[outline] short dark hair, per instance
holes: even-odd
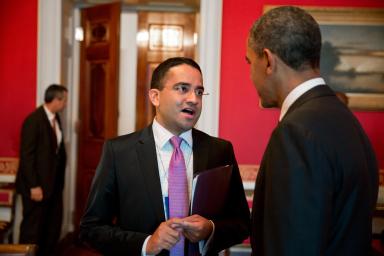
[[[53,101],[55,98],[62,99],[64,96],[64,92],[68,92],[67,88],[62,85],[56,84],[52,84],[46,89],[44,99],[45,103],[49,103]]]
[[[291,6],[282,6],[271,10],[266,13],[252,25],[249,35],[248,44],[260,57],[265,47],[278,56],[282,61],[295,70],[304,70],[310,68],[318,68],[320,63],[321,41],[321,32],[318,24],[311,15],[302,9]]]
[[[163,80],[169,70],[173,67],[184,64],[188,65],[198,70],[202,76],[202,73],[199,65],[192,59],[184,57],[173,57],[175,58],[170,58],[161,63],[157,66],[153,72],[151,82],[151,89],[157,89],[162,90],[163,88]]]

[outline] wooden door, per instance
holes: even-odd
[[[138,40],[138,54],[137,77],[136,113],[136,131],[145,127],[153,120],[155,111],[148,97],[148,91],[150,87],[152,72],[157,66],[160,63],[168,58],[180,56],[194,58],[195,54],[195,39],[194,41],[196,13],[153,12],[139,12],[139,23],[138,28],[139,34],[146,34],[145,40]],[[162,44],[161,37],[158,32],[163,29],[167,29],[171,30],[180,37],[180,44],[176,44],[166,45]]]
[[[81,45],[80,70],[79,115],[78,162],[76,189],[75,227],[77,229],[85,207],[90,187],[97,165],[99,161],[103,144],[105,139],[117,136],[118,103],[119,37],[120,15],[120,3],[101,5],[94,7],[81,10],[82,20],[82,26],[84,30],[84,40]]]

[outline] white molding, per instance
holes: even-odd
[[[64,113],[63,120],[65,135],[65,141],[68,157],[65,180],[66,178],[65,187],[63,193],[63,211],[62,236],[68,232],[74,230],[73,221],[73,215],[75,200],[75,188],[77,149],[77,135],[75,131],[75,123],[78,118],[78,79],[79,67],[78,62],[79,48],[74,39],[71,40],[71,35],[67,35],[69,40],[73,43],[73,58],[67,58],[66,64],[68,73],[63,74],[62,64],[62,60],[63,25],[62,21],[63,15],[63,6],[62,0],[38,0],[38,36],[37,69],[37,87],[36,104],[39,105],[43,103],[45,90],[50,84],[55,83],[61,84],[65,80],[69,93],[69,98],[67,107]],[[80,22],[79,11],[75,9],[72,15],[72,24],[68,26],[73,26]],[[73,31],[75,28],[65,28]]]
[[[67,68],[68,73],[66,74],[67,78],[67,84],[69,96],[68,104],[65,112],[66,116],[65,129],[66,146],[68,157],[65,181],[64,198],[63,225],[62,230],[62,234],[73,231],[74,229],[74,219],[73,219],[75,210],[76,190],[78,143],[77,125],[79,118],[79,98],[80,54],[80,43],[74,38],[75,28],[79,26],[81,22],[80,11],[78,8],[74,8],[71,14],[69,27],[65,29],[68,31],[68,42],[71,46],[72,51],[71,58],[68,59]]]
[[[205,97],[203,101],[203,108],[201,116],[197,126],[197,128],[213,136],[218,136],[219,116],[220,90],[220,73],[221,51],[221,36],[222,14],[222,0],[218,0],[214,1],[210,0],[201,0],[200,5],[200,36],[198,44],[199,44],[199,62],[202,69],[205,89],[210,95]]]
[[[37,86],[36,105],[39,105],[43,103],[45,89],[52,83],[61,83],[61,38],[62,24],[61,20],[62,14],[62,5],[61,0],[38,0],[38,40],[37,63]]]
[[[120,33],[120,50],[119,81],[119,107],[118,130],[118,135],[121,135],[133,132],[135,130],[136,110],[136,94],[137,72],[137,47],[136,38],[138,23],[138,16],[137,12],[122,10],[121,14]]]

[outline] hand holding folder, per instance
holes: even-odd
[[[227,166],[222,166],[200,172],[193,180],[193,188],[191,213],[200,215],[208,219],[210,219],[218,215],[222,214],[222,210],[224,207],[229,192],[232,173],[232,165],[225,165]]]

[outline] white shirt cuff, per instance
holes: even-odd
[[[203,240],[199,241],[199,250],[200,252],[203,256],[206,255],[209,248],[210,242],[211,242],[214,235],[215,229],[215,225],[213,221],[209,220],[212,224],[212,231],[210,236],[207,241]]]
[[[146,249],[147,243],[149,239],[151,236],[148,236],[145,240],[142,247],[142,251],[141,255],[144,256],[152,256],[152,254],[146,254]]]

